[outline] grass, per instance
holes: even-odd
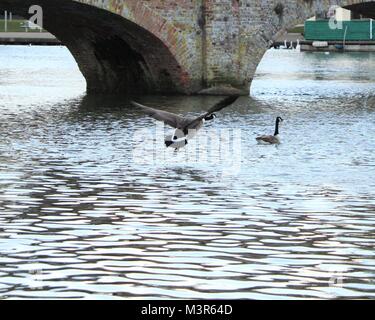
[[[295,26],[294,28],[288,30],[288,33],[296,33],[303,34],[304,32],[304,25],[297,25],[299,26]]]
[[[15,20],[9,21],[8,19],[7,26],[7,32],[26,32],[25,28],[21,27],[27,22],[24,20]],[[0,32],[5,32],[5,20],[1,19],[0,20]],[[39,30],[35,29],[29,29],[28,32],[40,32]]]

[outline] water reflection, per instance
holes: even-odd
[[[186,152],[169,154],[172,160],[165,163],[139,164],[133,160],[133,133],[140,128],[153,128],[155,123],[137,110],[131,109],[126,98],[112,97],[84,97],[84,81],[63,48],[5,48],[13,54],[7,56],[7,78],[3,78],[0,90],[0,230],[0,297],[5,298],[265,298],[373,298],[375,288],[374,217],[373,178],[375,137],[370,134],[375,122],[373,98],[369,94],[374,88],[372,76],[375,66],[371,55],[346,54],[326,57],[310,54],[297,55],[293,52],[270,51],[261,65],[252,89],[254,98],[241,98],[235,105],[220,113],[220,117],[203,131],[236,127],[242,130],[241,170],[235,174],[222,176],[223,164],[212,158],[204,163],[185,163]],[[151,96],[138,99],[150,105],[165,105],[166,110],[197,115],[216,101],[214,97],[175,97]],[[278,114],[287,120],[281,130],[283,143],[279,148],[257,146],[254,136],[272,131],[274,119]],[[35,68],[35,54],[51,65],[45,74],[28,73]],[[49,82],[51,94],[38,90]],[[26,72],[28,81],[19,80]],[[52,83],[57,73],[60,81]],[[162,145],[155,151],[165,152]]]

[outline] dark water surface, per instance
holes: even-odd
[[[0,46],[0,298],[307,298],[375,298],[375,292],[375,190],[375,99],[371,96],[375,88],[375,55],[366,53],[350,54],[299,53],[295,51],[269,51],[260,66],[252,88],[252,98],[242,97],[236,104],[220,113],[185,150],[177,153],[164,148],[162,141],[163,128],[118,97],[84,97],[85,83],[66,48]],[[167,110],[195,115],[208,108],[217,98],[152,96],[139,99],[151,105],[165,105]],[[274,118],[279,115],[286,119],[281,130],[282,144],[278,147],[257,145],[254,138],[259,134],[273,133]],[[213,147],[220,137],[221,151]],[[206,141],[204,133],[214,138]]]

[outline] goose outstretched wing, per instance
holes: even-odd
[[[223,99],[217,103],[212,107],[204,114],[201,116],[195,119],[191,122],[186,125],[184,129],[194,128],[197,123],[198,123],[208,116],[225,108],[229,106],[235,102],[239,97],[239,95],[232,95]]]
[[[217,112],[233,104],[239,97],[239,95],[232,95],[225,98],[217,103],[207,111],[207,112],[203,117],[209,116],[210,115],[215,112]]]
[[[131,101],[131,104],[143,110],[146,114],[159,121],[163,121],[166,124],[174,128],[181,128],[184,124],[186,120],[184,117],[165,111],[148,107],[133,101]]]

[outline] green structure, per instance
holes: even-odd
[[[375,22],[371,19],[360,20],[342,21],[336,22],[334,26],[339,28],[332,28],[332,23],[328,20],[309,20],[305,22],[305,39],[315,41],[343,41],[344,39],[347,41],[375,41]]]

